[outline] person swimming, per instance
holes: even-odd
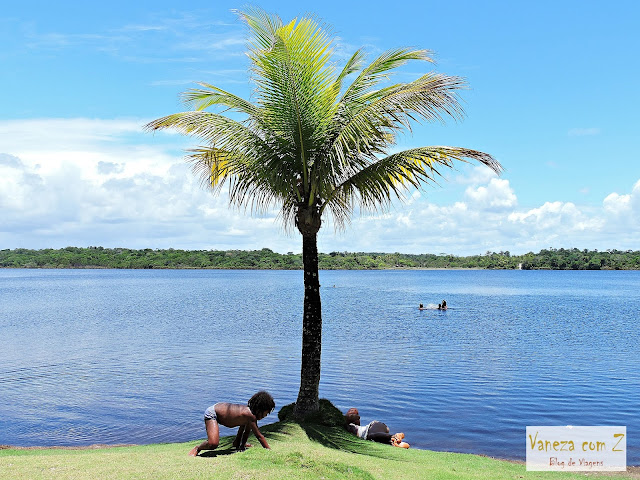
[[[448,309],[447,305],[446,300],[443,300],[441,304],[438,304],[437,309],[438,310],[446,310]]]
[[[445,299],[441,304],[437,304],[437,306],[434,304],[429,304],[425,307],[421,302],[419,305],[419,310],[445,310],[448,308]]]

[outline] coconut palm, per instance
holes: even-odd
[[[333,62],[333,38],[312,18],[295,19],[286,25],[279,17],[255,8],[239,13],[249,30],[248,56],[251,64],[251,78],[255,87],[253,103],[205,82],[183,94],[183,100],[192,110],[167,116],[150,122],[146,127],[152,130],[171,129],[200,138],[204,144],[188,152],[187,157],[205,184],[216,193],[227,187],[231,205],[248,208],[252,213],[262,213],[277,207],[284,225],[300,232],[303,245],[304,289],[301,378],[295,413],[298,418],[318,409],[318,391],[321,367],[321,301],[318,271],[317,235],[324,219],[329,215],[335,228],[343,229],[353,213],[384,210],[395,200],[403,200],[410,191],[434,183],[443,168],[451,168],[455,161],[478,161],[499,173],[501,166],[488,154],[460,147],[428,146],[389,153],[398,133],[415,121],[443,121],[444,117],[462,118],[463,112],[456,92],[466,85],[462,78],[435,73],[427,73],[408,83],[389,83],[390,72],[412,61],[432,61],[429,51],[403,48],[387,51],[366,66],[364,50],[357,50],[339,70]],[[222,107],[222,113],[205,111],[208,107]]]

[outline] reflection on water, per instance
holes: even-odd
[[[324,320],[321,396],[329,398],[341,409],[357,406],[364,421],[380,419],[396,431],[403,431],[414,447],[488,454],[508,458],[524,458],[525,425],[626,425],[629,431],[628,464],[640,464],[638,408],[640,404],[637,314],[640,309],[640,272],[405,271],[359,272],[321,271]],[[94,443],[150,443],[194,440],[203,436],[202,415],[205,408],[219,400],[243,402],[258,389],[271,390],[279,407],[295,400],[299,383],[302,272],[220,271],[0,270],[0,445],[84,445]],[[438,304],[444,297],[451,309],[418,311],[418,304]],[[277,420],[274,413],[262,423]]]

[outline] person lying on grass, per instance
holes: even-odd
[[[373,421],[365,426],[360,426],[360,417],[357,408],[350,408],[345,416],[345,428],[351,433],[363,439],[391,445],[403,448],[410,448],[409,444],[403,441],[404,437],[404,433],[398,433],[391,435],[387,425],[378,421]]]
[[[197,456],[201,450],[215,450],[219,444],[219,424],[230,428],[239,427],[232,447],[241,452],[252,445],[246,443],[250,432],[252,432],[264,448],[270,448],[265,438],[258,428],[257,422],[271,413],[275,407],[275,403],[271,395],[265,391],[259,391],[250,398],[247,405],[224,403],[218,403],[206,409],[204,419],[207,436],[207,440],[195,447],[189,452],[189,456]]]

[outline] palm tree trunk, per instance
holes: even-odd
[[[307,414],[319,410],[319,388],[321,364],[322,319],[321,310],[320,285],[318,271],[317,230],[313,232],[303,232],[303,259],[305,292],[304,301],[300,388],[294,412],[296,419],[303,419]]]

